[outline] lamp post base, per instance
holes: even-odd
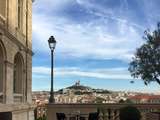
[[[50,93],[49,103],[55,103],[55,101],[53,93]]]

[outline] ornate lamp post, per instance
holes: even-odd
[[[53,53],[56,45],[56,41],[54,37],[52,36],[51,36],[48,41],[49,47],[51,50],[51,87],[50,94],[49,103],[55,103],[54,94],[53,81]]]

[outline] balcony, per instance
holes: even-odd
[[[47,104],[46,106],[42,106],[37,108],[37,117],[42,117],[47,116],[47,120],[59,120],[58,117],[60,115],[66,119],[64,120],[91,120],[92,118],[91,116],[93,115],[96,120],[96,113],[98,113],[97,119],[100,120],[119,120],[119,109],[129,105],[136,107],[140,112],[142,117],[141,120],[152,120],[150,116],[153,116],[152,114],[154,113],[154,117],[157,111],[160,111],[160,104]],[[158,120],[156,119],[154,118],[154,120]],[[159,115],[160,114],[156,115],[159,116]],[[61,117],[60,119],[62,119]],[[159,118],[157,119],[159,120]]]

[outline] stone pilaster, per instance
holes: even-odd
[[[7,76],[6,74],[5,90],[5,103],[8,104],[12,104],[13,102],[13,65],[14,67],[13,63],[9,62],[10,61],[5,61],[6,71]]]

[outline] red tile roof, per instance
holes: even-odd
[[[137,100],[144,99],[149,99],[147,100],[156,99],[160,99],[160,95],[147,95],[143,94],[145,95],[137,95],[129,97],[129,99],[139,99]]]

